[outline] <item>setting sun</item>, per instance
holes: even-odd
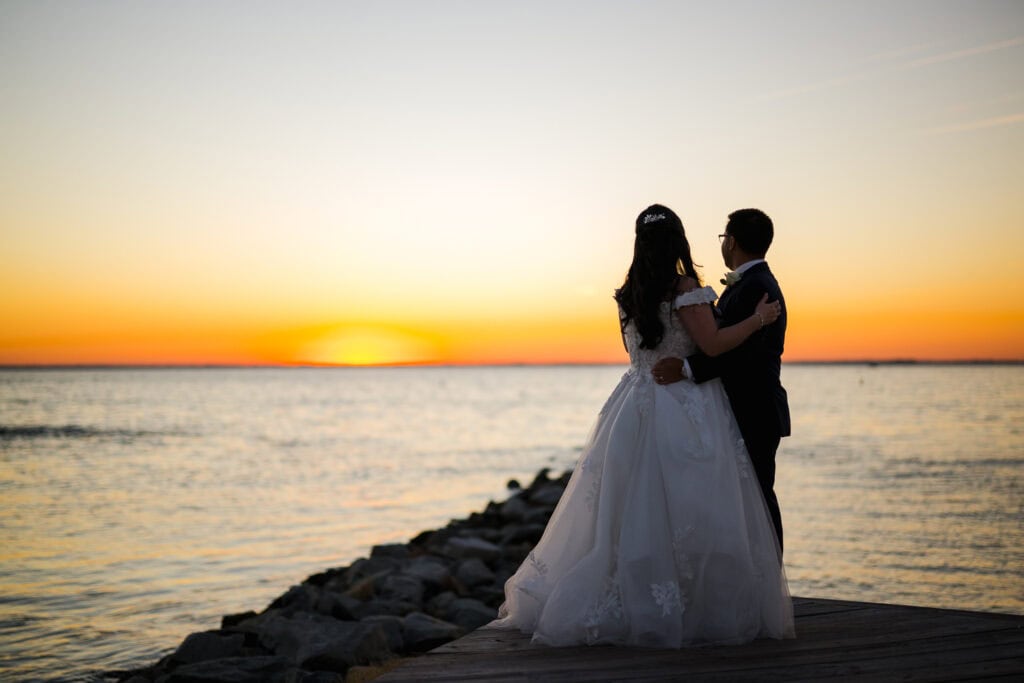
[[[296,360],[301,363],[357,366],[415,364],[431,362],[437,360],[437,351],[431,343],[424,338],[398,329],[379,326],[375,327],[344,326],[335,329],[307,343],[300,351]]]

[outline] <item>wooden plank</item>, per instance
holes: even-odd
[[[528,634],[484,628],[417,658],[376,679],[384,683],[408,681],[656,681],[685,680],[776,681],[817,680],[839,676],[853,680],[948,681],[1024,676],[1024,616],[794,597],[797,639],[785,641],[762,640],[740,646],[661,650],[604,646],[559,648],[532,645]]]

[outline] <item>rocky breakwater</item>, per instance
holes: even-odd
[[[148,668],[127,672],[112,672],[107,676],[128,683],[164,683],[263,682],[312,683],[369,680],[401,658],[422,653],[457,638],[493,620],[504,598],[503,586],[538,541],[568,481],[569,472],[553,480],[544,469],[525,490],[512,480],[508,486],[517,491],[502,503],[490,501],[485,510],[450,522],[445,528],[422,532],[407,543],[374,546],[369,557],[309,577],[280,596],[262,611],[224,616],[219,629],[190,634],[174,652]]]

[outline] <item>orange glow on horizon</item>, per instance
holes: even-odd
[[[595,316],[579,319],[510,320],[492,323],[453,321],[407,326],[373,322],[312,326],[265,332],[246,326],[233,330],[227,326],[125,331],[121,326],[104,334],[96,330],[86,334],[68,333],[16,340],[0,338],[0,365],[337,365],[342,366],[544,364],[614,364],[628,362],[613,316]],[[987,360],[1024,360],[1024,314],[957,313],[944,320],[933,313],[836,313],[791,311],[785,362],[909,359],[923,361]]]

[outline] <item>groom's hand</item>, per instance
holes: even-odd
[[[656,383],[663,385],[674,383],[685,379],[682,359],[676,358],[664,358],[656,363],[652,369],[652,374]]]

